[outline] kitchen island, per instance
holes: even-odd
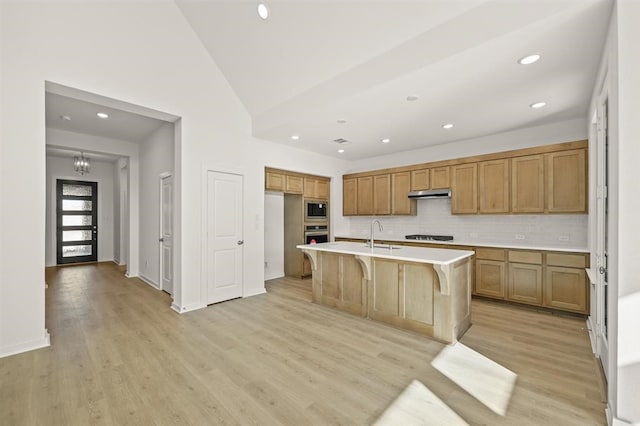
[[[386,245],[375,245],[371,247],[357,242],[331,242],[296,246],[310,257],[312,272],[312,292],[313,302],[426,335],[447,343],[455,343],[470,326],[471,278],[471,262],[473,251]]]

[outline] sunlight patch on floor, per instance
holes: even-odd
[[[401,425],[405,426],[418,425],[436,425],[467,426],[469,425],[441,400],[419,381],[413,380],[384,412],[374,425],[378,426],[382,426],[386,425],[393,426]]]
[[[454,345],[445,347],[432,362],[432,366],[498,415],[505,416],[517,377],[515,373],[459,342]]]

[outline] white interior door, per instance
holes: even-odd
[[[173,294],[173,202],[173,176],[170,175],[161,177],[160,200],[160,273],[161,289],[169,294]]]
[[[206,260],[207,282],[207,305],[235,298],[242,297],[243,275],[242,277],[243,261],[243,180],[243,175],[207,171],[207,208],[206,212],[207,228],[207,255]]]
[[[609,205],[608,189],[609,185],[609,150],[608,117],[608,99],[605,95],[600,98],[598,110],[597,165],[597,207],[596,211],[597,233],[597,240],[596,267],[598,271],[596,282],[596,321],[597,333],[596,352],[601,361],[604,373],[608,377],[609,350],[608,343],[608,309],[609,297],[608,275]]]

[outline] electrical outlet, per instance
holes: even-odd
[[[525,235],[523,234],[515,234],[515,239],[519,240],[523,240],[525,239]]]
[[[559,236],[559,241],[565,241],[565,242],[570,240],[569,236]]]
[[[478,238],[478,233],[473,232],[469,234],[470,238]]]

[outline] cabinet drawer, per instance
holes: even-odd
[[[586,256],[581,254],[550,253],[546,253],[546,261],[547,265],[554,266],[572,267],[579,268],[586,268]]]
[[[524,251],[509,251],[508,256],[509,262],[525,263],[530,264],[535,264],[542,265],[542,252]]]
[[[500,261],[504,261],[506,257],[505,256],[505,249],[485,248],[476,248],[476,258],[479,259],[493,260]]]

